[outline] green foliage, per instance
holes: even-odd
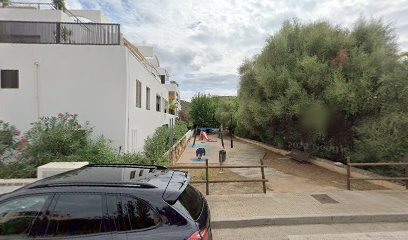
[[[215,112],[217,107],[217,103],[215,99],[209,95],[199,93],[193,97],[191,102],[189,115],[191,120],[195,126],[202,127],[219,127],[219,124],[215,118]]]
[[[238,101],[239,100],[235,97],[230,97],[226,98],[219,98],[217,106],[215,113],[215,117],[218,122],[225,128],[235,129],[237,123]]]
[[[144,150],[146,157],[151,160],[151,164],[157,164],[161,163],[165,161],[164,154],[167,150],[168,149],[169,135],[169,129],[167,126],[163,126],[156,129],[155,132],[152,137],[148,137],[145,141]]]
[[[307,24],[302,24],[295,20],[285,22],[280,30],[268,39],[267,44],[259,55],[244,61],[239,70],[241,77],[238,97],[239,107],[237,115],[237,132],[244,135],[288,149],[296,143],[308,147],[310,152],[320,156],[343,161],[345,152],[358,151],[361,157],[373,160],[388,157],[399,161],[408,148],[405,143],[406,133],[407,105],[396,107],[389,107],[398,105],[396,100],[389,99],[391,95],[389,91],[396,93],[397,88],[406,87],[406,75],[393,76],[399,71],[406,73],[406,69],[398,70],[401,65],[391,27],[379,21],[371,21],[359,20],[351,30],[338,27],[323,21]],[[407,99],[406,95],[398,93],[400,98]],[[377,126],[380,121],[382,127]],[[379,97],[383,95],[389,98]]]
[[[76,115],[66,113],[64,114],[60,114],[56,117],[43,117],[38,121],[33,123],[31,129],[26,133],[26,137],[30,144],[25,151],[25,154],[38,165],[42,165],[51,161],[71,161],[77,159],[76,161],[82,161],[79,154],[90,146],[90,135],[92,131],[87,124],[81,125],[78,120]]]
[[[151,164],[156,164],[163,165],[166,161],[164,154],[168,151],[170,147],[169,144],[171,131],[167,126],[163,126],[156,129],[152,137],[148,137],[145,142],[144,149],[144,153],[148,160],[149,159]],[[177,121],[174,127],[173,140],[173,144],[182,137],[184,136],[188,129],[186,124],[181,121]]]
[[[357,151],[356,158],[360,161],[399,161],[402,159],[408,162],[408,80],[408,62],[403,62],[393,73],[384,77],[381,84],[376,93],[377,101],[381,103],[380,109],[378,113],[365,119],[356,128],[357,135],[356,140],[356,147]]]
[[[41,165],[51,162],[62,161],[84,161],[99,164],[121,163],[134,164],[150,164],[149,158],[144,153],[130,153],[120,154],[113,149],[110,141],[102,136],[94,140],[91,138],[92,130],[87,124],[81,125],[76,114],[65,113],[54,117],[44,117],[32,124],[32,128],[26,133],[25,137],[15,140],[15,136],[21,135],[14,127],[7,123],[1,122],[1,150],[6,147],[14,146],[19,152],[17,159],[8,163],[0,162],[0,178],[19,178],[36,177],[36,168]],[[178,137],[186,132],[185,124],[176,124],[174,137]]]
[[[65,4],[65,0],[53,0],[52,3],[54,8],[58,10],[64,10],[66,9]]]
[[[20,134],[16,129],[15,127],[6,122],[0,120],[0,160],[2,160],[5,154],[8,152],[12,151],[15,147],[17,142],[16,137]]]

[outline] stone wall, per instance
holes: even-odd
[[[169,164],[171,165],[174,165],[175,163],[180,157],[186,148],[188,144],[189,141],[193,135],[194,130],[189,130],[185,135],[174,144],[170,150],[165,153],[165,158],[166,156],[169,160]]]

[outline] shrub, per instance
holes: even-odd
[[[7,164],[0,162],[0,178],[19,178],[36,177],[36,168],[41,165],[51,162],[60,161],[84,161],[97,164],[165,164],[165,159],[164,154],[169,148],[169,136],[170,132],[168,126],[162,126],[157,129],[152,137],[147,139],[145,145],[145,153],[130,153],[120,154],[113,149],[110,141],[102,136],[93,141],[91,138],[92,129],[87,124],[81,125],[76,114],[65,113],[54,117],[44,117],[32,124],[33,126],[26,134],[27,140],[23,137],[17,138],[20,134],[12,125],[2,123],[2,129],[4,134],[0,135],[1,139],[1,146],[17,146],[21,153],[16,160]],[[187,130],[186,124],[181,122],[176,122],[174,133],[174,142],[183,136]]]
[[[91,146],[89,140],[92,130],[87,126],[89,124],[81,125],[78,120],[78,116],[75,114],[64,113],[66,114],[59,113],[57,117],[42,117],[39,121],[32,123],[33,127],[27,132],[26,137],[29,143],[25,151],[25,157],[35,162],[36,165],[41,165],[53,161],[81,161],[79,153],[81,153]]]
[[[152,137],[148,137],[145,142],[144,149],[144,153],[148,160],[149,158],[151,164],[164,164],[166,159],[165,159],[164,155],[169,148],[170,129],[166,126],[158,127]],[[173,143],[174,143],[184,136],[188,129],[186,123],[181,121],[177,121],[174,128]]]
[[[20,136],[21,132],[15,128],[15,126],[1,120],[0,121],[0,161],[8,160],[9,159],[13,157],[15,150],[20,148],[19,146],[23,143],[20,141],[25,141],[24,137]]]

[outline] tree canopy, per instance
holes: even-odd
[[[325,21],[303,24],[295,20],[285,22],[280,30],[269,38],[261,53],[251,59],[246,59],[239,69],[240,76],[238,124],[242,134],[285,148],[301,146],[315,154],[333,159],[342,160],[348,152],[358,150],[360,159],[374,157],[366,151],[368,147],[374,151],[378,145],[383,145],[382,149],[387,148],[389,152],[398,152],[393,159],[397,160],[408,151],[406,143],[407,123],[407,66],[402,63],[391,27],[378,20],[368,21],[361,19],[350,29],[334,26]],[[377,157],[389,157],[392,155],[375,153]],[[380,138],[387,133],[387,140]]]
[[[217,103],[216,99],[209,95],[199,93],[193,97],[191,101],[189,115],[192,122],[195,126],[200,127],[219,127],[219,124],[215,118],[215,112],[217,107]]]

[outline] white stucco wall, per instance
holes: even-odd
[[[19,89],[0,89],[0,119],[8,121],[24,131],[30,127],[30,123],[37,120],[39,111],[41,116],[46,115],[56,115],[62,112],[78,113],[82,122],[89,121],[94,128],[95,136],[102,134],[111,139],[116,147],[125,146],[126,124],[126,69],[125,48],[121,46],[91,46],[44,44],[0,44],[0,69],[19,69]],[[37,100],[36,96],[37,80],[39,85],[39,110],[37,106]]]
[[[157,127],[159,127],[165,124],[169,124],[171,118],[175,116],[165,113],[163,104],[160,112],[156,112],[156,94],[168,101],[168,92],[165,85],[161,84],[158,78],[146,70],[140,62],[134,57],[130,51],[127,51],[128,71],[128,83],[129,87],[128,98],[128,118],[129,122],[128,127],[128,151],[139,151],[143,150],[144,141],[147,137],[152,135]],[[141,108],[136,107],[136,79],[142,82],[142,95],[141,99],[142,101]],[[150,87],[150,110],[146,110],[146,87]],[[136,133],[137,137],[136,142],[134,137]]]
[[[73,20],[68,17],[64,12],[60,10],[36,9],[12,8],[0,8],[0,20],[17,21],[30,21],[53,22],[73,22]]]

